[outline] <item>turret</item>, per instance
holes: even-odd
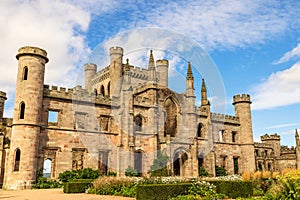
[[[0,121],[3,117],[4,109],[5,100],[7,99],[6,94],[5,92],[0,91]]]
[[[163,86],[168,87],[168,72],[169,64],[168,60],[164,59],[162,60],[158,60],[156,61],[156,65],[159,76],[159,84]]]
[[[4,184],[4,188],[9,189],[15,189],[30,188],[36,179],[37,171],[38,145],[42,122],[41,117],[43,105],[43,96],[45,65],[48,61],[47,54],[45,50],[35,47],[30,47],[26,46],[19,49],[18,53],[16,57],[18,60],[18,71],[16,87],[16,91],[13,122],[12,126],[11,141],[7,167]]]
[[[300,169],[300,144],[299,135],[297,129],[295,131],[296,148],[296,168],[299,169]]]
[[[262,143],[269,144],[271,145],[274,150],[274,153],[275,157],[280,156],[281,147],[280,144],[280,135],[279,135],[275,133],[275,134],[270,135],[266,134],[262,136],[261,135],[261,139]]]
[[[85,89],[89,91],[90,92],[92,92],[90,87],[91,81],[94,76],[96,73],[97,69],[97,65],[96,64],[92,64],[93,63],[89,64],[85,64],[84,66],[85,74]]]
[[[188,68],[186,78],[186,96],[194,96],[194,79],[191,66],[190,62],[188,62]]]
[[[255,167],[254,148],[253,136],[252,125],[251,111],[250,104],[251,104],[250,95],[244,94],[240,95],[235,95],[233,98],[233,103],[235,110],[235,114],[239,119],[240,124],[240,128],[237,134],[239,135],[239,143],[244,144],[241,148],[242,149],[241,154],[241,172],[245,171],[243,170],[254,171]]]
[[[147,79],[151,82],[156,82],[156,72],[154,59],[152,50],[150,50],[150,54],[148,68],[148,76],[149,78]]]
[[[120,88],[122,84],[121,82],[123,73],[122,58],[123,60],[123,48],[119,47],[111,47],[110,50],[110,92],[109,92],[111,96],[119,96],[120,94]]]
[[[124,66],[124,86],[128,87],[129,86],[131,85],[131,74],[129,62],[129,59],[126,59],[126,64]],[[127,87],[126,89],[128,89]]]

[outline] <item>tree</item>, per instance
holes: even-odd
[[[169,156],[168,156],[163,153],[159,151],[157,157],[153,162],[154,163],[150,166],[150,170],[151,176],[169,176],[170,174],[168,168],[167,170],[168,159],[169,161]]]

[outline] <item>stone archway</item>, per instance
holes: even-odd
[[[176,104],[173,99],[169,97],[170,98],[167,98],[164,104],[165,112],[166,110],[165,128],[165,135],[170,135],[171,137],[175,137],[177,133],[178,119],[177,120],[178,109]]]
[[[188,156],[186,152],[182,151],[179,151],[174,154],[173,163],[173,175],[176,176],[185,176],[186,166],[187,163],[186,163],[188,159]]]

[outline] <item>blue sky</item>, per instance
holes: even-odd
[[[104,50],[103,57],[99,62],[104,66],[109,63],[105,53],[110,46],[115,45],[123,46],[131,64],[138,66],[145,67],[149,49],[154,49],[155,59],[170,58],[170,67],[173,73],[171,79],[184,81],[187,60],[191,59],[188,52],[195,47],[200,47],[199,51],[205,54],[205,58],[210,57],[211,62],[201,63],[196,61],[192,62],[195,71],[196,93],[198,95],[202,75],[207,81],[215,111],[218,112],[218,106],[223,105],[227,114],[233,114],[234,110],[231,104],[233,95],[241,93],[249,93],[253,101],[252,108],[253,127],[255,140],[258,140],[260,135],[267,133],[277,133],[281,135],[283,144],[294,145],[294,129],[300,128],[300,81],[299,77],[300,71],[300,1],[290,1],[270,0],[266,1],[250,0],[239,1],[235,0],[189,1],[134,1],[110,0],[79,1],[74,0],[64,1],[46,1],[40,0],[30,1],[2,0],[0,4],[0,28],[2,48],[0,50],[0,90],[7,92],[8,98],[5,115],[7,118],[12,116],[17,64],[15,57],[18,48],[27,45],[37,46],[47,50],[50,60],[46,68],[46,84],[71,87],[76,84],[84,63],[92,60],[91,56],[98,49]],[[215,82],[221,83],[224,90],[223,99],[215,94]],[[184,90],[184,84],[176,84],[175,80],[171,86],[179,92]]]

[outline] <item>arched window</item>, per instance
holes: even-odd
[[[52,163],[51,159],[47,158],[49,159],[44,160],[43,169],[43,177],[48,178],[52,177],[51,176],[51,171]]]
[[[105,96],[105,90],[103,85],[102,84],[101,89],[100,91],[102,96]]]
[[[26,103],[22,102],[20,104],[20,117],[19,115],[20,119],[24,119],[25,115],[25,104]]]
[[[175,137],[177,133],[177,114],[178,112],[177,107],[175,103],[172,98],[169,98],[165,101],[164,106],[166,112],[165,125],[165,135],[170,135],[171,137]]]
[[[97,89],[94,89],[95,97],[99,96],[98,95]]]
[[[26,65],[23,70],[23,80],[27,80],[28,76],[28,68]]]
[[[268,166],[268,171],[272,171],[272,164],[270,163],[268,163],[267,168]]]
[[[108,82],[107,89],[107,95],[110,96],[110,82]]]
[[[197,133],[197,137],[202,137],[202,132],[203,124],[201,123],[198,124]]]
[[[20,149],[16,149],[15,154],[15,160],[14,167],[14,171],[19,171],[20,165],[20,159],[21,153]]]
[[[136,133],[137,131],[140,132],[142,131],[142,117],[139,115],[135,117],[134,120],[134,129]]]

